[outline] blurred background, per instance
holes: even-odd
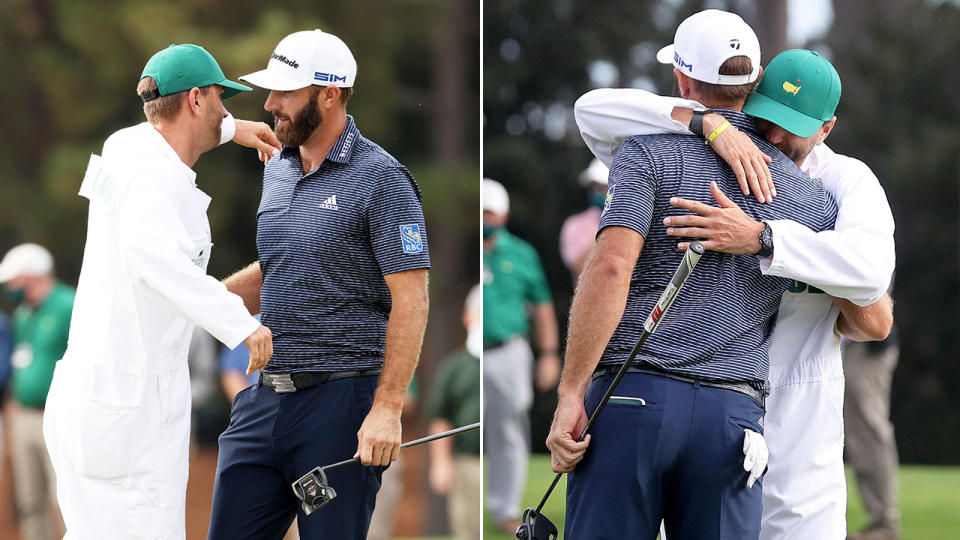
[[[955,487],[960,479],[960,395],[954,390],[960,381],[960,367],[957,363],[960,267],[958,204],[960,200],[960,110],[954,103],[960,71],[954,68],[960,27],[960,2],[925,0],[637,0],[614,2],[488,0],[484,1],[483,175],[501,181],[511,194],[510,231],[531,243],[540,255],[553,295],[562,334],[574,283],[558,252],[558,233],[565,218],[588,207],[588,190],[577,181],[592,157],[581,138],[573,117],[573,102],[586,91],[600,87],[635,87],[670,95],[674,78],[671,67],[657,63],[654,57],[659,48],[672,42],[676,27],[685,17],[708,7],[739,13],[758,33],[765,64],[785,48],[803,47],[821,52],[835,64],[844,85],[836,127],[827,142],[837,152],[859,158],[872,168],[886,190],[896,221],[897,267],[893,296],[901,347],[892,387],[891,411],[901,463],[901,493],[905,538],[957,538],[960,522]],[[531,422],[534,451],[542,451],[554,406],[554,391],[536,395]],[[532,458],[526,505],[535,505],[551,479],[542,455]],[[851,483],[849,521],[851,533],[866,521]],[[563,494],[555,493],[550,502],[562,505]]]
[[[293,31],[317,28],[339,35],[350,47],[359,64],[357,84],[348,108],[363,135],[379,144],[410,169],[422,189],[432,260],[430,287],[431,312],[417,379],[417,395],[404,419],[405,441],[426,434],[426,405],[435,368],[444,356],[463,346],[466,334],[461,319],[465,295],[478,280],[480,61],[479,55],[480,5],[477,0],[329,0],[321,3],[303,0],[268,3],[245,0],[145,1],[1,0],[0,5],[0,110],[0,253],[22,242],[37,242],[53,252],[58,280],[76,286],[85,238],[87,204],[77,193],[90,153],[99,153],[108,134],[145,120],[135,89],[143,66],[153,53],[173,43],[197,43],[212,53],[230,79],[263,68],[278,41]],[[216,248],[208,273],[220,279],[256,259],[255,216],[260,197],[262,167],[255,152],[229,143],[204,155],[196,165],[199,187],[214,198],[208,213]],[[205,538],[216,457],[216,438],[227,424],[230,403],[217,366],[218,344],[198,336],[191,359],[194,382],[194,439],[188,501],[188,539]],[[406,450],[398,517],[391,533],[399,537],[449,534],[443,500],[429,491],[427,448]],[[20,539],[7,450],[0,475],[0,539]],[[268,92],[258,89],[225,102],[235,117],[273,123],[262,107]],[[15,305],[0,299],[0,310],[10,314]]]

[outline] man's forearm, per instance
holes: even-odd
[[[889,334],[893,325],[892,298],[888,295],[884,295],[880,300],[868,306],[860,307],[848,300],[839,298],[833,298],[841,312],[837,322],[837,329],[845,336],[854,341],[879,341],[885,339]]]
[[[580,97],[575,104],[574,111],[575,119],[585,142],[593,154],[607,165],[611,163],[621,142],[629,136],[662,133],[688,134],[687,123],[675,121],[672,117],[673,107],[686,107],[690,109],[700,104],[694,101],[679,98],[663,97],[640,89],[595,89]]]
[[[386,279],[391,292],[392,306],[387,326],[384,361],[379,383],[374,396],[374,407],[385,407],[398,414],[402,412],[404,398],[419,359],[428,313],[427,274],[426,270],[412,270],[388,275]]]
[[[430,444],[430,457],[432,462],[453,459],[453,437],[446,437],[448,438],[439,439]],[[429,425],[429,434],[432,435],[441,433],[454,429],[453,424],[444,418],[436,418],[431,421]]]
[[[574,396],[580,400],[584,397],[591,377],[608,342],[619,324],[625,308],[633,269],[643,244],[643,238],[634,231],[616,226],[603,231],[585,266],[571,309],[565,364],[557,396]]]
[[[260,294],[262,286],[262,274],[259,261],[255,261],[246,267],[236,272],[222,281],[229,291],[241,297],[245,306],[252,315],[257,315],[260,311]]]

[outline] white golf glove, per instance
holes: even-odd
[[[749,429],[745,429],[743,449],[744,456],[743,469],[749,473],[747,481],[747,489],[751,488],[764,472],[767,466],[769,454],[767,445],[762,435]]]

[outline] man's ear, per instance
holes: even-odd
[[[338,104],[342,90],[334,85],[330,85],[323,88],[318,97],[320,101],[319,105],[325,108],[330,108]]]
[[[818,140],[817,144],[822,144],[826,139],[832,131],[835,126],[837,118],[838,117],[834,116],[832,118],[824,123],[821,128],[820,136]]]
[[[674,71],[677,83],[677,87],[680,97],[687,99],[690,94],[691,85],[691,79],[678,69],[674,67]]]
[[[187,105],[191,113],[199,115],[202,114],[200,108],[200,100],[201,90],[197,87],[192,87],[187,93]]]

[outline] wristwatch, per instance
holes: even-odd
[[[715,112],[715,111],[709,108],[694,108],[692,116],[688,128],[693,134],[704,138],[703,125],[703,119],[704,115]]]
[[[761,247],[759,251],[755,254],[761,257],[768,257],[772,255],[774,251],[773,233],[771,227],[765,222],[763,222],[764,227],[758,235],[759,240]]]

